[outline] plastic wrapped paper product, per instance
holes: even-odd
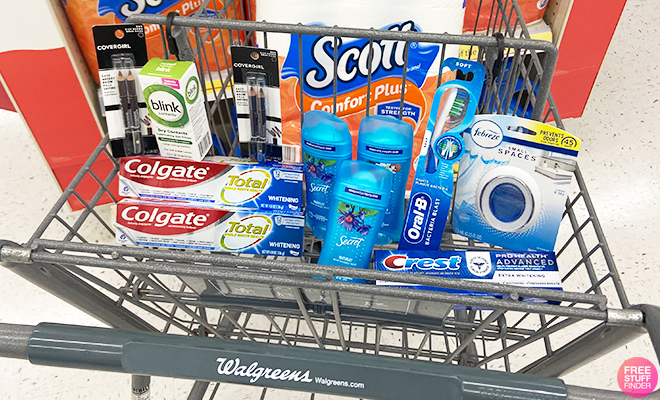
[[[258,0],[256,19],[282,23],[297,23],[357,28],[461,34],[464,14],[463,0],[413,0],[409,1],[341,0],[330,2],[319,0],[284,0],[276,1]],[[302,54],[300,54],[297,35],[268,34],[268,47],[277,50],[280,58],[282,118],[284,145],[300,145],[300,107],[299,94],[302,75],[304,97],[302,107],[304,111],[317,110],[333,112],[334,37],[302,36]],[[413,161],[419,153],[433,95],[438,85],[441,46],[430,43],[410,43],[403,115],[403,120],[411,124],[415,133],[413,151]],[[343,37],[337,39],[338,69],[336,114],[347,122],[356,146],[360,121],[366,114],[366,100],[369,48],[369,40]],[[372,79],[369,108],[371,114],[398,116],[401,95],[405,42],[373,40]],[[445,57],[458,56],[458,46],[446,46]],[[298,71],[300,56],[303,63],[303,72]]]
[[[95,25],[124,23],[130,15],[139,14],[153,14],[160,13],[165,15],[172,11],[176,11],[183,16],[191,16],[197,11],[203,2],[199,0],[62,0],[63,6],[89,68],[97,82],[99,81],[95,47],[91,27]],[[160,30],[158,25],[145,25],[145,34],[149,58],[163,57],[164,53]],[[252,9],[248,10],[243,1],[236,1],[229,5],[226,18],[235,19],[249,19],[255,12],[253,2]],[[224,0],[211,0],[206,8],[204,16],[213,17],[217,11],[223,10]],[[212,70],[225,69],[224,58],[218,52],[218,67],[212,62],[210,66]],[[232,41],[227,31],[222,34],[228,61],[229,57],[228,47]],[[220,51],[222,46],[219,33],[216,29],[214,39],[216,51]],[[212,53],[213,42],[210,37],[204,43],[207,52]],[[195,36],[192,31],[188,34],[192,45],[195,45]],[[202,34],[206,31],[201,29]]]

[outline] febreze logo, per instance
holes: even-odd
[[[418,269],[421,270],[451,270],[455,271],[460,269],[461,256],[452,256],[449,258],[416,258],[401,254],[393,254],[383,259],[383,264],[388,270],[395,271]]]
[[[484,120],[474,124],[470,130],[472,139],[478,146],[485,148],[493,148],[499,145],[503,139],[503,133],[501,128],[495,122]]]
[[[419,243],[424,239],[423,233],[425,232],[431,207],[431,197],[425,193],[416,193],[410,200],[409,210],[404,226],[404,236],[407,242],[414,244]]]
[[[223,201],[228,204],[241,204],[254,199],[263,193],[269,188],[272,181],[271,175],[268,171],[260,169],[252,169],[239,174],[230,174],[226,176],[227,181],[220,194]]]
[[[439,51],[439,45],[413,42],[409,44],[406,87],[402,88],[401,79],[405,62],[406,43],[402,41],[388,40],[375,40],[371,42],[367,39],[336,38],[329,36],[312,36],[304,35],[302,39],[302,77],[305,111],[317,109],[331,111],[333,100],[334,52],[337,51],[337,115],[342,116],[366,110],[366,87],[369,74],[369,56],[371,52],[371,83],[370,106],[383,105],[400,99],[401,91],[405,90],[407,102],[419,106],[425,103],[424,96],[420,89],[423,85],[429,70]],[[291,35],[289,50],[282,68],[282,81],[289,78],[300,79],[299,66],[300,59],[298,35]],[[413,21],[404,21],[383,27],[382,30],[397,31],[422,31]]]
[[[187,111],[185,105],[185,101],[182,95],[173,89],[167,86],[158,84],[148,86],[144,91],[144,95],[147,103],[150,116],[161,124],[170,127],[180,127],[186,125],[189,120]]]
[[[266,237],[272,229],[273,224],[271,219],[265,216],[259,215],[254,215],[238,220],[228,221],[228,225],[220,240],[220,246],[229,251],[239,251],[254,246]]]

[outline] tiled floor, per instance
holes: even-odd
[[[585,111],[582,118],[566,121],[566,129],[583,139],[583,150],[580,155],[580,164],[631,303],[660,304],[659,279],[660,248],[656,238],[660,231],[660,212],[656,206],[660,194],[660,157],[654,119],[660,114],[660,75],[657,70],[660,63],[660,32],[656,21],[660,14],[660,1],[628,0],[627,4]],[[33,141],[16,114],[0,111],[0,139],[3,144],[0,154],[0,186],[2,193],[0,204],[0,238],[25,242],[60,194]],[[117,374],[71,370],[34,366],[24,361],[0,359],[0,399],[69,399],[128,398],[129,377]],[[0,268],[0,322],[34,324],[44,321],[88,325],[100,325],[97,321],[30,284],[5,269]],[[564,377],[567,383],[617,390],[616,372],[622,361],[633,356],[647,356],[653,352],[649,340],[643,337]],[[155,377],[153,385],[153,399],[182,399],[191,382]],[[257,398],[262,394],[259,389],[230,386],[224,386],[224,399]],[[278,398],[290,398],[286,393]],[[277,397],[270,393],[266,398]]]

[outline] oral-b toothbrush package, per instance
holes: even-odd
[[[457,79],[444,83],[436,91],[431,108],[431,117],[427,125],[420,154],[417,161],[415,175],[398,249],[435,250],[439,248],[452,200],[454,179],[453,166],[463,156],[464,146],[460,133],[468,127],[475,114],[485,76],[485,67],[478,63],[449,57],[442,63],[442,71],[448,70],[456,73]]]
[[[465,155],[460,161],[452,223],[454,232],[467,237],[516,251],[553,251],[565,206],[566,196],[572,177],[581,143],[578,138],[553,126],[518,117],[502,115],[478,115],[464,134],[465,146]]]
[[[275,161],[282,161],[282,134],[280,101],[278,56],[277,51],[269,49],[239,46],[232,46],[230,50],[232,58],[232,68],[234,76],[234,94],[237,116],[240,153],[242,157],[249,157],[258,162]],[[297,154],[287,155],[287,160],[294,162],[298,161]]]

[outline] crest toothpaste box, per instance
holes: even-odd
[[[391,271],[428,276],[471,280],[527,287],[562,290],[561,279],[557,266],[555,254],[551,252],[470,251],[423,251],[401,250],[375,250],[374,255],[374,270]],[[490,296],[502,298],[502,294],[492,294],[411,284],[383,281],[376,281],[376,285],[422,289],[469,295]],[[547,302],[541,299],[523,299],[524,301]]]
[[[128,197],[186,201],[231,207],[252,208],[298,212],[303,208],[302,192],[303,182],[303,174],[302,165],[274,163],[260,164],[222,157],[211,157],[204,161],[180,160],[162,157],[134,157],[120,159],[119,192],[121,196]]]
[[[116,232],[116,243],[124,245],[136,245],[250,254],[296,257],[302,256],[303,241],[305,221],[302,212],[292,213],[262,210],[228,209],[216,208],[182,202],[149,201],[129,199],[124,199],[117,204]]]
[[[199,161],[205,157],[211,146],[212,142],[207,114],[196,68],[194,62],[167,60],[152,58],[142,69],[138,75],[153,128],[161,155]]]

